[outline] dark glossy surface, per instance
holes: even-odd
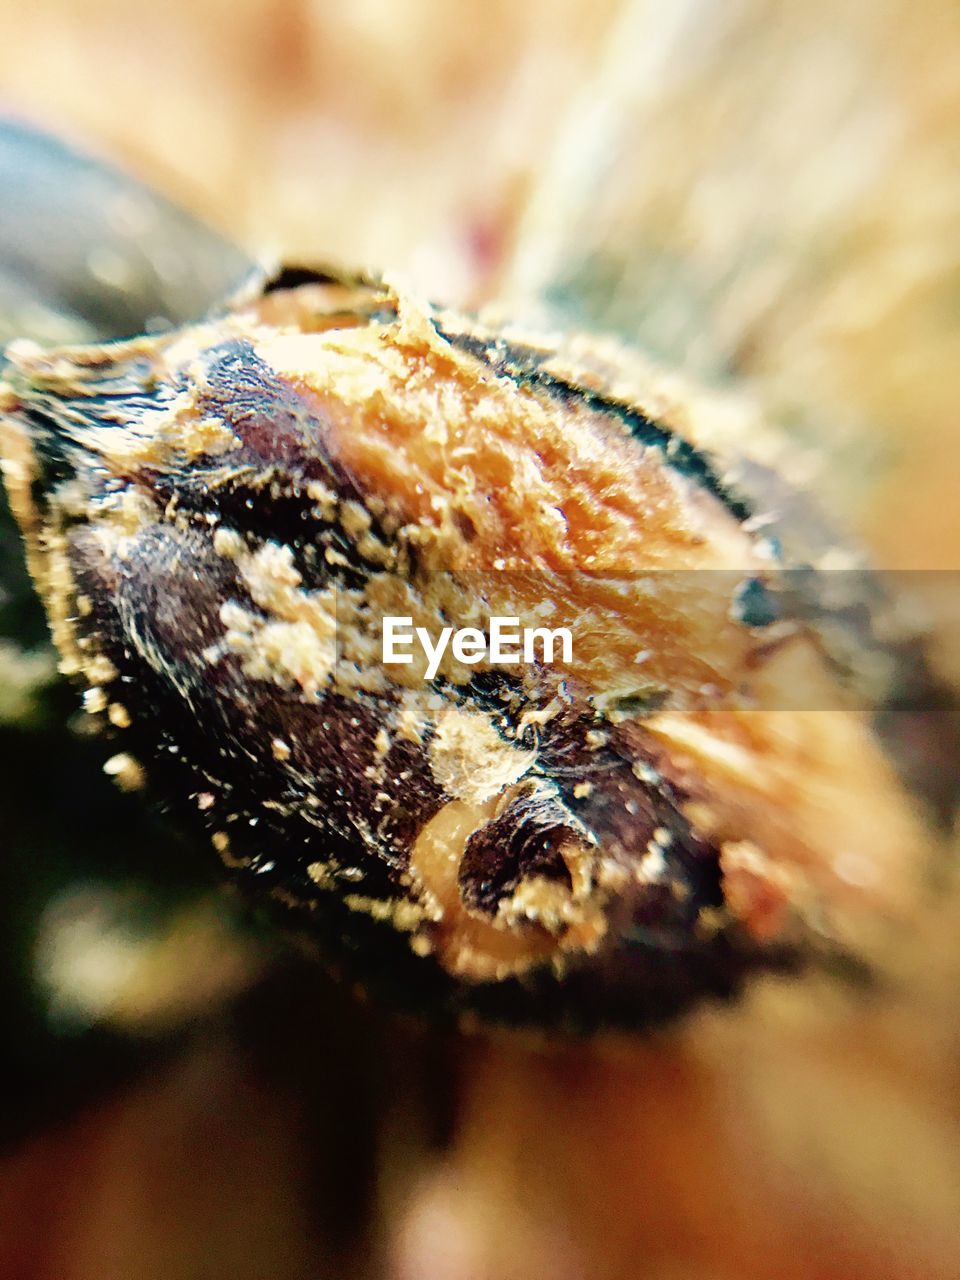
[[[134,335],[199,317],[242,284],[254,267],[247,255],[222,235],[136,179],[27,124],[5,118],[0,121],[0,338],[26,337],[54,341],[104,339]]]

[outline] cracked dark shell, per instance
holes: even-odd
[[[884,929],[910,915],[932,855],[929,838],[863,708],[846,697],[815,633],[777,609],[778,546],[764,532],[764,512],[738,492],[701,444],[712,428],[708,401],[692,414],[651,375],[631,399],[611,391],[610,365],[587,346],[530,340],[429,306],[394,285],[290,272],[219,317],[157,337],[48,351],[15,343],[3,403],[6,478],[65,669],[85,685],[85,706],[122,738],[108,768],[130,787],[143,784],[204,827],[235,878],[258,897],[271,899],[343,969],[405,1006],[551,1026],[643,1025],[707,995],[730,995],[752,970],[796,964],[826,952],[869,957]],[[572,632],[571,660],[511,667],[457,662],[448,652],[431,681],[421,660],[390,667],[380,661],[383,616],[402,615],[427,628],[481,626],[495,614]]]

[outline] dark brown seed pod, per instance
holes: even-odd
[[[66,670],[86,682],[85,705],[124,735],[110,768],[131,786],[148,779],[159,795],[204,822],[221,857],[248,889],[279,901],[346,969],[408,1005],[539,1023],[639,1025],[672,1013],[703,995],[731,993],[750,969],[791,963],[826,943],[868,955],[879,922],[908,915],[930,849],[862,710],[844,704],[814,635],[780,616],[770,588],[779,566],[759,512],[735,494],[698,444],[701,429],[651,385],[648,404],[609,397],[596,365],[431,307],[391,285],[291,273],[218,319],[159,337],[50,352],[14,347],[4,406],[7,481]],[[438,638],[444,627],[482,633],[494,617],[570,635],[570,648],[508,664],[449,645],[433,669],[415,645],[406,664],[383,662],[384,620],[391,616]]]

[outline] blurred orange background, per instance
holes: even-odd
[[[959,568],[960,234],[960,9],[945,0],[700,2],[439,0],[209,0],[148,6],[128,0],[2,0],[0,103],[123,163],[260,254],[395,269],[436,298],[465,306],[500,300],[510,313],[612,330],[649,348],[670,367],[747,397],[801,446],[825,502],[889,568]],[[297,1023],[327,1016],[343,1074],[368,1072],[371,1053],[403,1065],[378,1077],[368,1208],[346,1224],[348,1247],[315,1208],[352,1152],[350,1126],[304,1126],[305,1071],[266,1067],[230,1022],[203,1026],[151,1076],[5,1157],[0,1165],[0,1275],[41,1280],[272,1280],[329,1275],[421,1280],[746,1280],[755,1276],[932,1280],[960,1275],[960,950],[957,903],[945,894],[897,962],[892,990],[871,1000],[816,984],[764,980],[734,1009],[710,1009],[645,1044],[550,1046],[396,1032],[366,1009],[314,1007],[301,990],[276,1053],[297,1055]],[[960,682],[956,647],[941,644],[942,667]],[[337,1087],[312,1112],[338,1111]]]

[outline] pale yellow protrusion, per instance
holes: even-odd
[[[565,954],[595,950],[607,930],[602,901],[588,895],[575,902],[577,893],[588,888],[589,876],[585,853],[572,851],[568,861],[574,880],[574,895],[536,876],[522,882],[494,918],[467,909],[459,890],[459,868],[470,837],[495,815],[503,802],[492,798],[478,805],[454,800],[443,807],[421,831],[411,852],[410,875],[429,926],[413,939],[418,954],[432,950],[451,972],[473,981],[500,980],[551,960],[560,962]],[[578,870],[578,857],[584,861]]]
[[[106,761],[103,767],[104,772],[113,778],[123,790],[137,790],[143,787],[145,780],[144,770],[138,761],[127,753],[123,752],[116,754]]]

